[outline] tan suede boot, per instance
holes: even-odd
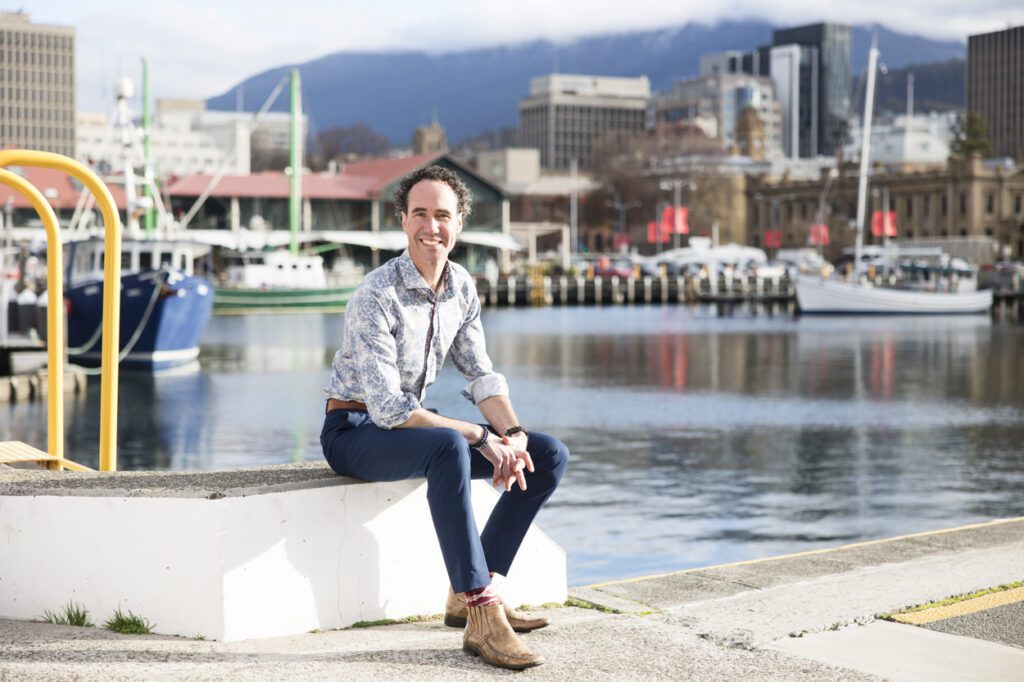
[[[507,621],[514,631],[518,633],[527,633],[547,626],[551,623],[547,618],[539,617],[532,617],[522,611],[509,607],[502,599],[502,603]],[[467,607],[464,593],[455,593],[450,587],[448,595],[445,612],[444,623],[450,627],[465,628],[467,620]]]
[[[497,667],[520,670],[542,664],[545,659],[530,652],[522,643],[510,627],[501,604],[493,604],[483,606],[467,607],[467,625],[464,633],[463,650],[471,654],[480,656],[485,662]]]

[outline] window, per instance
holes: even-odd
[[[961,192],[959,195],[959,211],[961,216],[966,215],[967,211],[967,198],[965,192]]]
[[[994,213],[994,193],[988,193],[986,196],[986,213],[990,214]]]
[[[906,202],[906,216],[909,218],[913,217],[913,197],[907,197]]]
[[[944,218],[948,213],[948,198],[946,194],[943,194],[941,198],[941,214]]]

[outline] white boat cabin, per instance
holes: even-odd
[[[233,260],[225,269],[225,285],[232,288],[257,289],[321,289],[328,286],[323,266],[323,259],[316,255],[309,256],[295,255],[286,250],[275,251],[244,252],[234,255]]]
[[[122,274],[158,270],[166,266],[185,275],[194,275],[194,261],[209,252],[209,246],[183,241],[159,240],[140,240],[126,239],[122,241],[121,260]],[[102,279],[105,260],[105,241],[91,239],[66,245],[66,269],[72,280],[85,280]]]

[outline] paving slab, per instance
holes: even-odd
[[[963,682],[967,680],[1013,681],[1021,679],[1021,672],[1024,668],[1024,650],[998,644],[918,628],[914,626],[876,621],[864,626],[853,626],[834,631],[781,640],[769,645],[769,649],[801,656],[811,660],[884,677],[889,680],[913,682]]]
[[[684,572],[659,576],[646,579],[592,586],[594,590],[644,605],[650,610],[663,610],[698,601],[741,593],[750,590],[753,586],[743,583],[732,582],[725,579],[692,572]]]

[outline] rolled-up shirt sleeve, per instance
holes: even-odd
[[[373,423],[382,429],[392,429],[404,423],[420,405],[417,396],[402,390],[396,342],[389,328],[388,317],[381,303],[371,290],[361,290],[353,297],[346,309],[345,333],[347,345],[352,351],[357,376],[363,391],[363,399]]]
[[[469,382],[461,392],[463,396],[475,404],[494,396],[509,396],[509,389],[506,379],[502,374],[494,372],[492,363],[486,351],[486,345],[480,315],[480,304],[474,288],[468,297],[469,304],[462,324],[455,336],[451,349],[450,355],[457,368]]]

